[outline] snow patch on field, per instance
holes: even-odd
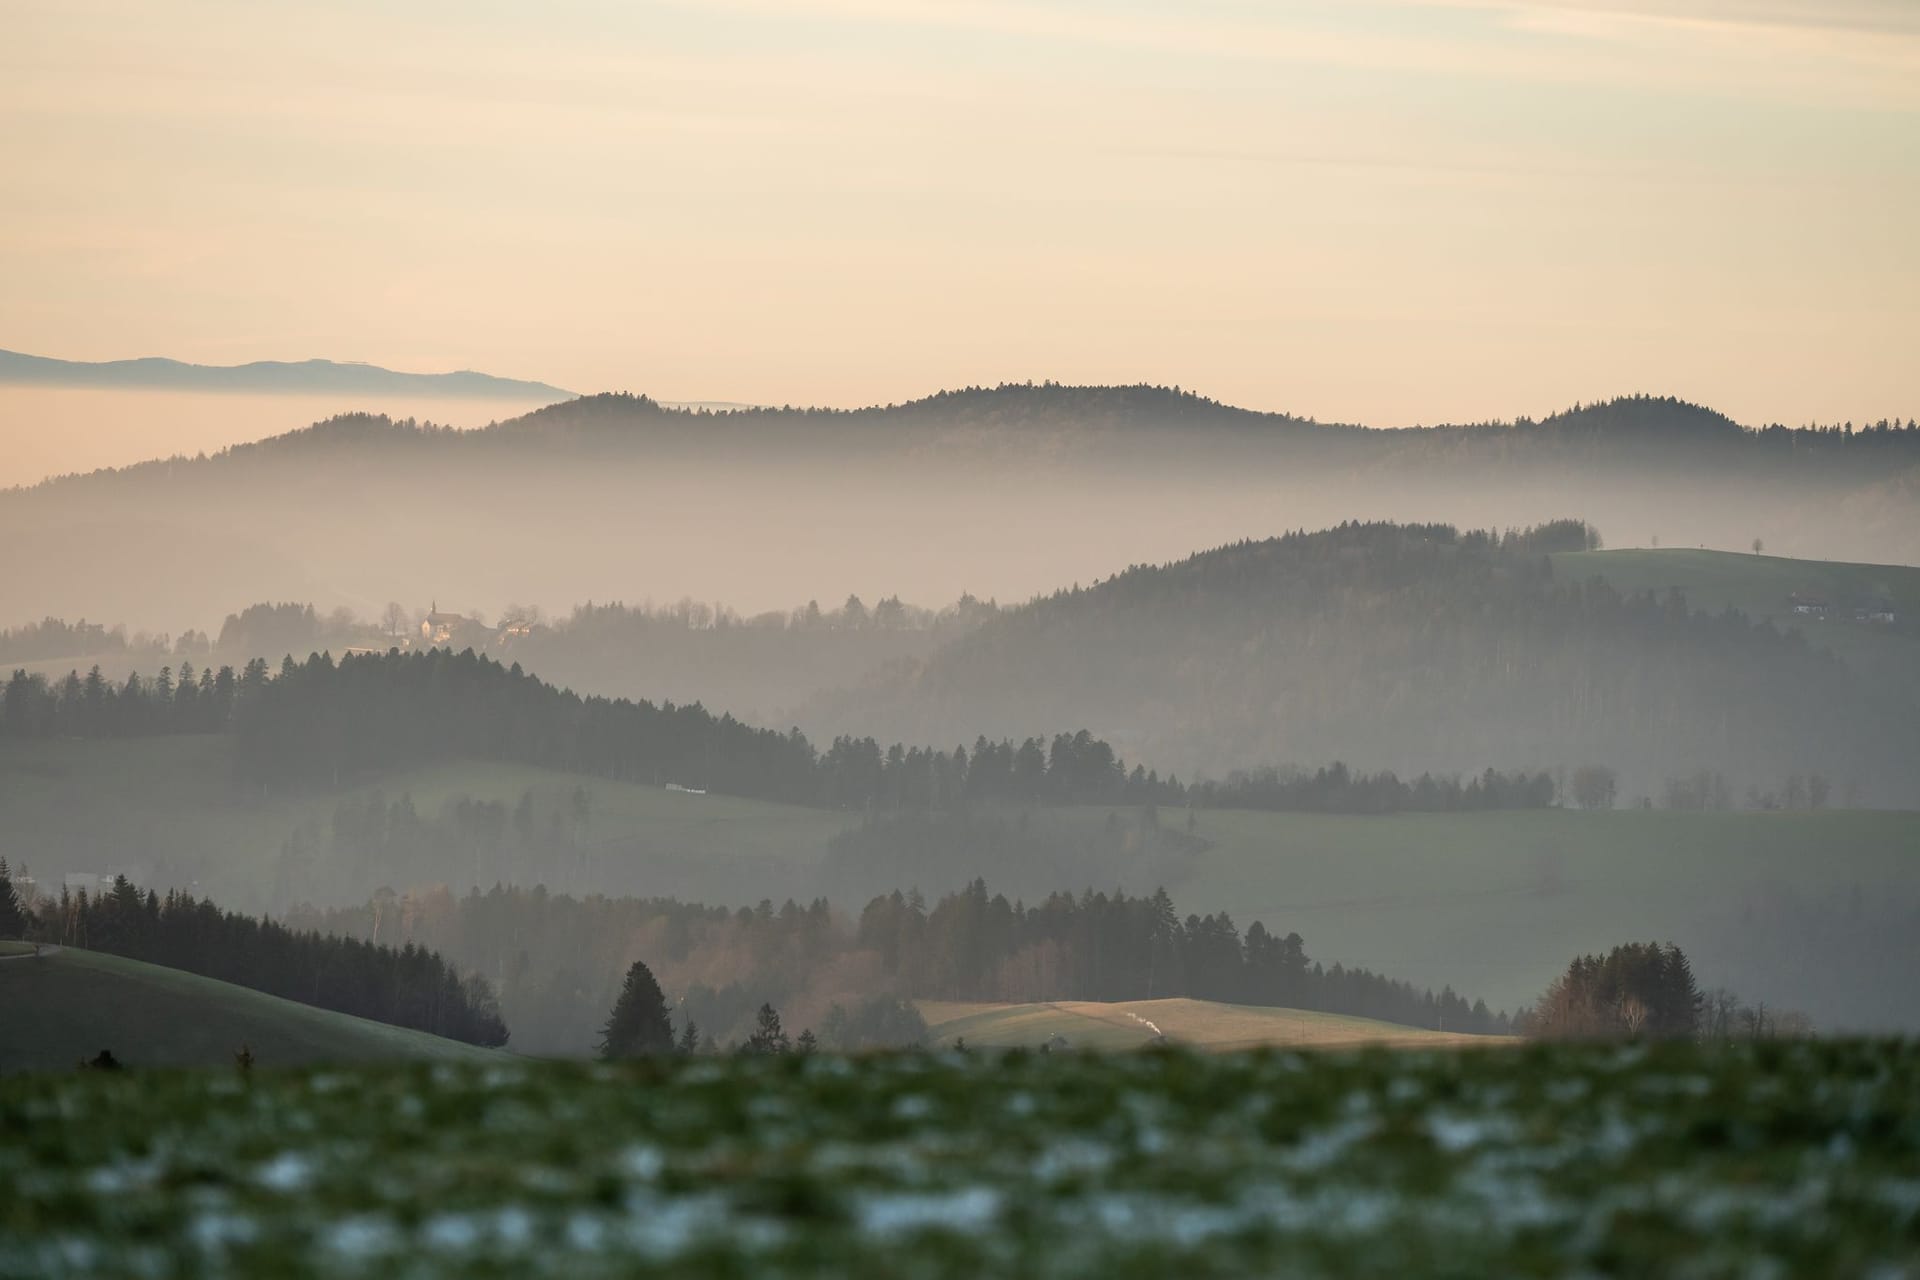
[[[989,1227],[1001,1212],[1002,1194],[990,1188],[976,1186],[940,1193],[920,1193],[885,1195],[871,1194],[860,1198],[857,1207],[857,1228],[866,1234],[883,1236],[936,1228],[959,1232],[981,1230]]]

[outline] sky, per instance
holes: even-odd
[[[666,398],[858,406],[1003,380],[1173,383],[1247,406],[1385,426],[1512,417],[1635,390],[1686,396],[1752,423],[1920,415],[1920,7],[1909,0],[1103,0],[575,0],[262,4],[255,0],[0,0],[0,347],[79,360],[164,355],[208,364],[320,356],[425,371],[461,368]],[[36,431],[16,413],[0,432]]]

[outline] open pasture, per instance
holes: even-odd
[[[500,1053],[428,1034],[305,1005],[206,977],[97,952],[60,947],[38,957],[0,958],[0,1073],[67,1070],[107,1048],[127,1067],[229,1067],[244,1044],[261,1067],[346,1062],[416,1060],[454,1062],[499,1060]]]
[[[1241,1005],[1183,998],[1114,1002],[1071,1001],[1021,1004],[917,1001],[935,1043],[947,1048],[962,1039],[968,1047],[1003,1048],[1063,1045],[1075,1049],[1125,1049],[1145,1047],[1161,1040],[1185,1048],[1222,1052],[1267,1047],[1312,1048],[1488,1046],[1506,1042],[1496,1038],[1440,1032],[1359,1017],[1296,1009]]]

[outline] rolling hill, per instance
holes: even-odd
[[[732,902],[746,885],[758,896],[805,895],[830,837],[854,821],[850,815],[721,795],[693,795],[613,780],[487,761],[457,760],[399,770],[369,782],[336,790],[248,789],[235,782],[231,740],[211,734],[145,739],[0,741],[0,811],[7,815],[0,853],[56,884],[66,873],[125,874],[142,885],[188,887],[243,912],[281,911],[304,899],[320,903],[360,901],[381,885],[544,883],[557,890],[680,896],[687,899]],[[354,841],[344,823],[336,840],[336,817],[364,809],[376,799],[405,804],[436,826],[453,823],[462,801],[514,809],[528,796],[539,813],[539,856],[515,857],[483,835],[383,854]],[[584,818],[575,821],[575,790],[586,796]],[[563,816],[564,834],[549,841],[554,814]]]
[[[1598,576],[1622,592],[1681,593],[1694,608],[1715,611],[1731,608],[1781,629],[1803,634],[1811,645],[1833,652],[1869,680],[1895,693],[1920,700],[1920,568],[1907,565],[1861,564],[1687,548],[1642,548],[1554,554],[1555,573],[1569,581]],[[1894,607],[1894,624],[1859,622],[1851,616],[1857,605],[1879,601]],[[1831,612],[1825,617],[1796,614],[1790,604],[1794,595],[1826,602]]]
[[[962,1038],[968,1046],[984,1048],[1035,1047],[1053,1043],[1076,1049],[1119,1050],[1144,1047],[1159,1040],[1219,1053],[1262,1047],[1337,1049],[1368,1047],[1418,1048],[1490,1046],[1509,1042],[1507,1038],[1456,1034],[1343,1015],[1178,998],[1109,1003],[1067,1001],[1032,1004],[1005,1004],[917,1001],[934,1043],[948,1048]]]
[[[511,601],[560,610],[585,600],[725,600],[747,613],[794,606],[796,582],[830,605],[849,594],[949,602],[966,592],[1007,601],[1211,545],[1363,517],[1515,527],[1577,512],[1620,540],[1744,547],[1753,537],[1827,558],[1920,561],[1920,432],[1752,432],[1677,400],[1630,399],[1512,424],[1374,431],[1240,409],[1169,388],[1045,386],[975,388],[851,412],[775,408],[718,413],[670,409],[639,395],[592,395],[474,431],[438,430],[374,415],[348,415],[201,459],[173,458],[0,492],[0,546],[32,539],[37,552],[0,583],[0,621],[55,615],[121,618],[172,631],[205,626],[239,601],[293,598],[376,616],[389,600],[439,600],[456,609],[495,612]]]
[[[1728,577],[1696,603],[1640,592],[1645,560],[1598,553],[1552,559],[1524,539],[1501,544],[1445,526],[1354,524],[1323,532],[1232,544],[1168,564],[1139,567],[1005,611],[921,661],[900,664],[864,687],[821,699],[801,721],[909,741],[1017,738],[1063,724],[1084,725],[1135,760],[1190,778],[1271,763],[1345,761],[1357,768],[1461,774],[1490,766],[1568,769],[1599,762],[1620,771],[1624,798],[1659,795],[1667,777],[1704,769],[1724,773],[1736,792],[1776,787],[1790,775],[1822,774],[1857,800],[1885,805],[1919,804],[1920,715],[1907,697],[1920,652],[1913,630],[1886,627],[1837,660],[1793,629],[1784,633],[1711,608],[1749,599],[1781,612],[1785,594]],[[1833,577],[1911,583],[1915,572],[1844,566]],[[1616,563],[1623,578],[1619,588],[1593,580]]]
[[[234,1054],[245,1044],[261,1067],[380,1061],[498,1062],[500,1053],[421,1033],[307,1006],[223,982],[115,956],[62,947],[51,954],[0,959],[0,1073],[33,1070],[67,1070],[105,1047],[126,1067],[232,1067]]]

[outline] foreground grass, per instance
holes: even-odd
[[[1481,1052],[917,1056],[871,1059],[682,1060],[622,1067],[521,1063],[368,1068],[311,1073],[61,1074],[0,1080],[0,1276],[441,1275],[1182,1275],[1906,1274],[1920,1263],[1920,1049],[1905,1043],[1808,1043],[1738,1047],[1527,1048]]]
[[[107,954],[62,948],[55,953],[0,962],[0,1073],[68,1068],[106,1048],[130,1066],[228,1066],[244,1044],[263,1066],[365,1061],[491,1061],[501,1054],[457,1041],[313,1007],[205,977]]]

